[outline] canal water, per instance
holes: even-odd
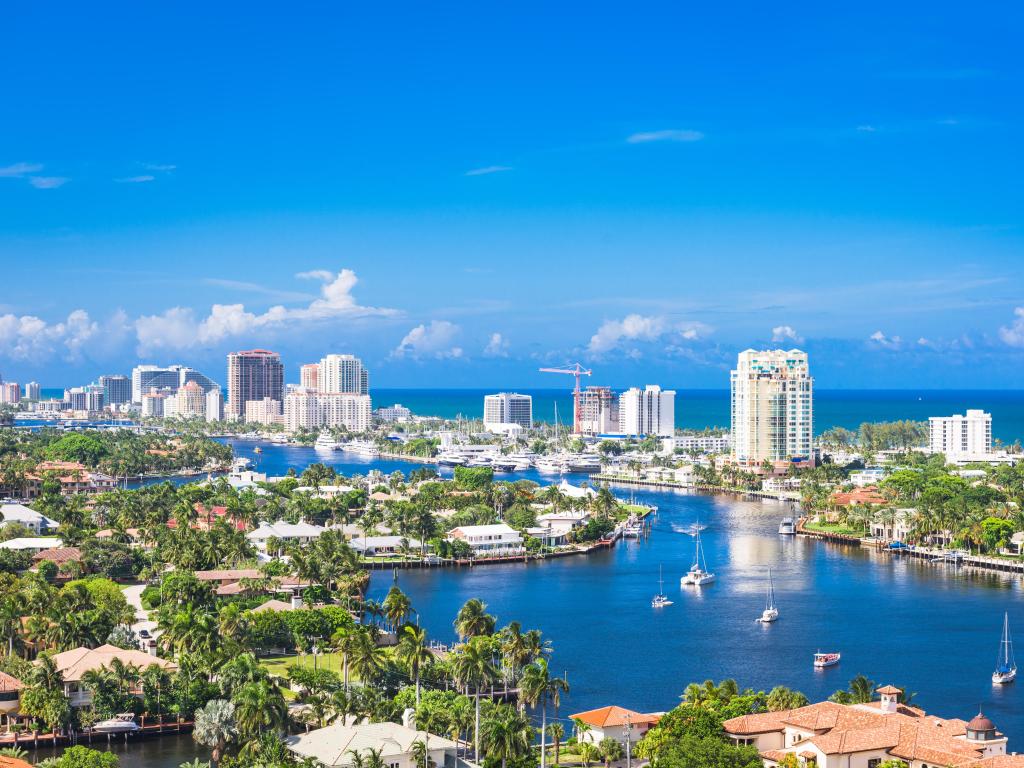
[[[502,624],[517,619],[527,628],[539,628],[554,645],[553,670],[567,675],[571,688],[559,716],[613,703],[643,711],[671,710],[689,682],[733,677],[742,685],[764,690],[780,683],[802,691],[812,700],[823,699],[861,672],[880,684],[893,683],[917,694],[913,702],[938,716],[970,718],[981,707],[1010,738],[1010,750],[1024,750],[1024,714],[1019,684],[995,689],[991,684],[1004,611],[1009,612],[1011,629],[1024,642],[1024,595],[1019,577],[977,572],[776,533],[780,518],[794,512],[788,503],[669,491],[614,489],[619,496],[659,506],[648,539],[624,542],[606,552],[528,563],[397,572],[397,578],[433,639],[453,641],[452,619],[460,606],[470,597],[481,597]],[[326,454],[307,448],[263,444],[257,467],[271,476],[321,460],[344,473],[410,471],[420,465],[400,461],[360,459],[343,453]],[[714,583],[698,590],[678,585],[694,556],[693,529],[699,524]],[[768,567],[773,573],[780,620],[767,626],[754,622],[764,606]],[[812,669],[812,655],[816,650],[842,652],[842,663],[825,671]],[[370,596],[381,600],[395,577],[392,571],[373,573]],[[658,588],[659,567],[664,569],[665,591],[674,604],[656,611],[649,603]],[[177,754],[139,764],[173,768],[180,762]],[[234,441],[237,455],[256,459],[253,443]],[[509,476],[556,482],[533,471]],[[570,482],[581,483],[585,476],[569,476]]]

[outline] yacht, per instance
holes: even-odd
[[[135,721],[135,715],[131,712],[118,714],[109,719],[98,722],[93,726],[93,730],[100,733],[129,733],[141,730],[139,725]]]
[[[694,563],[691,568],[680,580],[682,586],[702,586],[711,583],[715,580],[715,575],[707,571],[707,567],[700,536],[700,526],[698,522],[696,527],[695,538],[695,558]]]
[[[438,465],[443,466],[464,466],[467,462],[467,458],[465,455],[452,451],[448,451],[441,453],[439,453],[436,459]]]
[[[492,461],[490,457],[485,455],[477,455],[468,459],[467,464],[468,467],[492,467]]]
[[[601,464],[600,459],[597,455],[583,454],[574,454],[566,457],[565,462],[566,469],[571,472],[588,473],[596,473],[601,471]]]
[[[1017,669],[1015,663],[1008,625],[1008,614],[1004,613],[1004,626],[998,654],[996,668],[992,675],[992,684],[1001,685],[1013,682],[1016,676]]]
[[[839,664],[841,657],[841,653],[824,653],[818,652],[814,654],[814,659],[813,664],[815,668],[824,668],[834,666]]]
[[[756,621],[766,624],[771,623],[777,620],[779,616],[778,610],[775,604],[775,600],[773,584],[770,567],[768,573],[768,585],[766,601],[766,606],[761,615]]]
[[[623,527],[623,537],[628,538],[640,538],[643,533],[643,523],[633,518],[630,518]]]
[[[659,566],[659,591],[652,600],[651,604],[653,608],[659,608],[668,606],[673,604],[673,602],[667,598],[663,591],[663,570],[661,566]]]
[[[341,449],[350,452],[360,456],[373,458],[379,456],[379,451],[370,441],[353,441],[341,446]]]
[[[784,517],[779,525],[778,532],[781,535],[796,535],[796,526],[794,518],[790,517]]]
[[[517,454],[511,454],[506,458],[513,463],[515,471],[524,471],[530,469],[533,465],[535,459],[535,455],[530,453],[521,453]]]
[[[505,473],[515,471],[517,467],[516,461],[509,457],[502,456],[500,457],[495,457],[491,462],[492,468],[497,472],[501,472]]]
[[[316,450],[327,451],[333,451],[339,448],[338,444],[331,436],[328,432],[321,432],[314,443],[314,447]]]
[[[550,456],[544,456],[537,459],[535,463],[538,472],[545,474],[563,474],[566,470],[565,460],[560,455],[554,455]]]

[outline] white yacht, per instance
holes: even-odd
[[[135,714],[130,713],[122,713],[106,720],[100,721],[93,726],[93,730],[100,733],[126,733],[135,732],[141,730],[139,725],[135,721]]]
[[[328,432],[321,432],[314,443],[314,449],[321,451],[333,451],[338,449],[338,444],[331,436]]]
[[[996,668],[992,675],[992,683],[996,685],[1007,684],[1014,681],[1017,672],[1008,625],[1008,614],[1004,612],[1004,626],[998,655]]]
[[[512,472],[516,470],[517,463],[511,457],[505,456],[497,456],[491,460],[491,465],[495,472]]]
[[[545,474],[562,474],[566,472],[566,466],[564,458],[559,455],[552,455],[538,458],[535,463],[538,472]]]
[[[600,459],[597,455],[587,454],[573,454],[566,457],[565,462],[566,469],[571,472],[590,473],[596,473],[601,471],[601,464]]]
[[[775,600],[773,584],[770,567],[768,573],[768,586],[766,602],[766,606],[761,615],[757,620],[762,623],[771,623],[777,620],[779,616],[779,612],[775,604]]]
[[[680,580],[682,586],[701,586],[712,583],[715,579],[715,574],[708,572],[700,535],[700,526],[698,522],[695,534],[695,560],[689,571]]]
[[[341,446],[342,450],[350,452],[360,456],[372,458],[379,456],[379,451],[370,441],[353,441]]]
[[[790,517],[784,517],[779,525],[778,532],[781,535],[796,535],[796,524],[794,518]]]
[[[463,466],[469,461],[465,455],[450,450],[438,454],[436,461],[439,466]]]

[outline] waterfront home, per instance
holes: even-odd
[[[220,597],[232,596],[254,591],[245,582],[250,580],[254,581],[263,579],[263,572],[255,568],[242,568],[238,569],[223,569],[196,571],[194,575],[198,581],[216,584],[215,594]],[[270,578],[266,591],[271,591],[287,594],[294,602],[311,583],[290,575],[282,575]]]
[[[835,491],[830,498],[830,503],[834,508],[863,505],[885,505],[889,503],[889,500],[879,492],[877,486],[867,486],[862,488],[857,488],[851,491],[846,492],[842,491]]]
[[[320,485],[319,487],[307,486],[300,486],[295,488],[293,493],[298,493],[307,494],[314,498],[329,500],[342,496],[354,490],[354,486],[342,485]]]
[[[503,523],[488,525],[462,526],[449,530],[449,539],[465,541],[473,550],[475,555],[506,555],[521,554],[523,550],[523,537],[518,531]]]
[[[141,671],[154,665],[168,671],[177,670],[177,664],[138,650],[122,649],[112,645],[106,644],[94,649],[81,647],[53,655],[52,659],[57,670],[62,676],[64,683],[64,692],[69,698],[71,706],[76,707],[91,706],[93,693],[82,684],[83,675],[92,670],[99,670],[110,665],[114,659],[119,659],[123,664],[135,666]]]
[[[20,708],[20,692],[25,688],[25,684],[20,680],[4,672],[0,672],[0,714],[6,719],[9,731],[12,716],[16,716]],[[4,768],[1,763],[0,768]]]
[[[883,541],[894,542],[907,542],[914,528],[914,522],[918,511],[913,508],[901,508],[878,513],[869,525],[870,536]]]
[[[294,542],[300,544],[307,544],[319,537],[325,528],[304,522],[294,524],[283,521],[279,521],[275,523],[261,523],[257,529],[246,534],[247,538],[262,552],[267,552],[267,543],[271,538],[283,542]]]
[[[244,521],[237,520],[230,514],[225,506],[213,505],[207,506],[200,502],[196,502],[193,507],[196,513],[196,520],[190,524],[190,529],[206,531],[211,530],[217,521],[223,520],[233,526],[236,530],[244,531],[247,527]],[[179,524],[177,518],[172,516],[167,523],[168,528],[177,528]]]
[[[21,493],[27,499],[35,499],[42,495],[43,482],[51,478],[59,482],[61,495],[90,494],[110,491],[116,487],[116,480],[108,475],[90,471],[82,463],[61,461],[44,461],[37,464],[31,472],[26,473]]]
[[[583,729],[576,727],[576,737],[579,742],[588,742],[596,745],[606,738],[610,738],[625,746],[628,739],[633,745],[646,735],[647,731],[660,721],[661,715],[656,713],[640,713],[618,706],[612,705],[571,715],[571,720],[585,724],[589,728]]]
[[[19,551],[31,551],[36,552],[56,547],[61,547],[63,543],[61,539],[45,537],[18,537],[0,543],[0,549],[7,549]]]
[[[794,493],[798,493],[801,485],[801,479],[796,477],[768,477],[761,480],[761,492],[776,494]]]
[[[27,528],[37,535],[43,535],[57,528],[59,523],[24,505],[13,503],[0,505],[0,513],[3,519],[0,525],[5,526],[12,524],[20,524]]]
[[[587,486],[574,486],[564,479],[555,487],[564,496],[571,499],[583,499],[588,500],[597,496],[597,492],[594,488]],[[539,493],[542,493],[552,486],[540,489]]]
[[[353,550],[367,557],[395,555],[404,547],[413,552],[420,552],[422,544],[418,539],[400,536],[388,535],[386,536],[368,536],[352,539],[349,544]]]
[[[930,716],[920,709],[900,703],[901,689],[886,685],[876,690],[880,698],[869,703],[846,705],[826,701],[791,710],[744,715],[724,722],[725,735],[734,743],[757,747],[766,768],[774,768],[793,755],[801,767],[814,765],[818,768],[875,768],[887,760],[901,760],[911,768],[1024,768],[1024,757],[1007,754],[1007,739],[990,720],[980,713],[969,721]]]
[[[355,756],[365,757],[369,750],[379,751],[383,764],[389,768],[417,768],[418,764],[414,756],[414,746],[418,741],[426,744],[429,757],[427,762],[441,768],[474,767],[457,757],[457,745],[453,741],[427,732],[414,729],[408,712],[403,718],[403,724],[388,722],[351,724],[340,720],[331,725],[302,734],[286,737],[284,741],[287,748],[299,758],[310,758],[326,768],[352,768]]]
[[[869,467],[862,470],[851,472],[848,481],[858,488],[862,488],[876,485],[884,479],[885,471],[882,467]]]

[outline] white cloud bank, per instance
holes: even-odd
[[[661,316],[645,316],[638,314],[631,314],[620,320],[606,320],[591,338],[586,350],[592,355],[601,355],[620,347],[622,343],[630,341],[653,342],[664,338],[688,341],[694,341],[704,336],[710,331],[710,327],[698,321],[688,321],[673,323]]]
[[[788,325],[781,325],[772,328],[772,336],[771,341],[776,343],[788,341],[792,341],[796,343],[803,343],[804,339],[798,335],[794,328]]]
[[[452,358],[459,358],[463,356],[463,349],[454,343],[462,330],[459,326],[448,321],[440,320],[434,320],[427,324],[420,324],[407,333],[393,352],[392,356],[398,358],[406,357],[415,359],[432,357],[437,359]]]
[[[703,133],[699,131],[688,129],[667,129],[661,130],[635,133],[626,138],[626,142],[632,144],[658,142],[678,142],[683,143],[700,141],[705,137]]]
[[[1017,348],[1024,348],[1024,307],[1016,307],[1014,311],[1015,318],[1011,325],[999,327],[999,336],[1002,341],[1009,346]]]

